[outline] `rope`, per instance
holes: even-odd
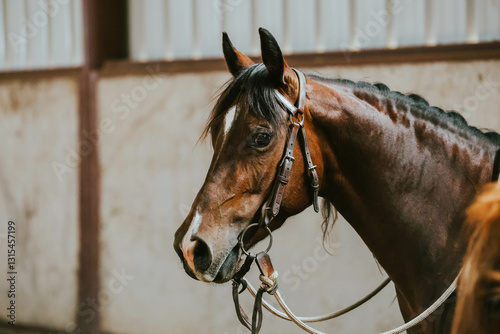
[[[273,307],[262,298],[262,303],[265,308],[273,314],[285,320],[293,321],[297,326],[311,334],[325,334],[305,324],[307,322],[317,322],[331,319],[347,312],[359,306],[371,298],[391,281],[387,279],[371,293],[356,303],[342,310],[325,315],[316,317],[296,317],[284,301],[278,289],[274,290],[274,295],[278,303],[285,313],[283,313]],[[382,333],[380,334],[397,334],[405,331],[423,321],[443,304],[456,289],[457,278],[455,278],[451,285],[447,289],[432,305],[419,315],[413,319],[399,327]],[[250,283],[247,281],[247,288],[254,297],[258,294]]]
[[[338,311],[323,315],[319,316],[297,316],[297,318],[303,322],[308,323],[320,322],[332,319],[340,316],[350,311],[355,309],[365,303],[372,298],[377,294],[386,286],[391,282],[391,278],[387,278],[374,290],[366,296],[361,299],[355,303]],[[271,313],[276,316],[280,318],[289,321],[293,321],[286,314],[282,312],[275,308],[265,300],[263,298],[262,302],[264,307]],[[249,282],[245,280],[247,285],[246,287],[250,294],[255,298],[257,292],[253,286]]]
[[[318,331],[311,327],[306,324],[296,317],[291,311],[283,300],[279,291],[277,290],[274,295],[281,307],[294,323],[302,329],[312,334],[325,334],[325,333]]]
[[[403,325],[392,330],[382,333],[383,334],[395,334],[400,333],[414,326],[419,323],[425,319],[442,305],[455,290],[458,277],[456,277],[452,283],[444,293],[427,309],[422,313],[410,321]]]

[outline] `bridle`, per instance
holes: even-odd
[[[254,333],[258,333],[262,323],[262,306],[281,318],[294,321],[300,327],[311,333],[318,333],[303,322],[315,322],[335,318],[361,305],[373,297],[389,283],[391,279],[387,279],[371,293],[356,303],[342,310],[325,316],[304,318],[296,317],[284,303],[278,290],[277,278],[278,274],[273,268],[268,252],[272,246],[272,233],[268,226],[271,221],[277,216],[280,210],[286,185],[288,184],[292,167],[295,160],[293,153],[299,132],[302,137],[304,155],[311,184],[314,210],[319,213],[319,180],[316,168],[312,161],[304,121],[304,110],[306,98],[306,80],[304,74],[298,70],[293,69],[298,79],[298,97],[294,105],[276,89],[275,93],[288,115],[288,132],[283,154],[279,164],[272,190],[260,211],[260,216],[256,223],[251,224],[244,229],[239,237],[239,245],[246,257],[243,266],[233,279],[233,298],[238,318],[242,324]],[[266,250],[257,254],[253,254],[245,249],[244,241],[246,234],[249,230],[258,228],[265,229],[269,236],[269,244]],[[254,308],[251,321],[240,306],[239,301],[239,295],[247,288],[255,298]],[[244,278],[254,261],[256,262],[261,273],[260,278],[263,283],[257,292]],[[275,294],[286,314],[275,309],[262,298],[264,292]]]
[[[258,333],[262,322],[262,296],[264,291],[271,293],[277,289],[277,273],[273,268],[268,253],[272,245],[272,233],[268,226],[271,221],[277,216],[280,210],[286,186],[289,181],[290,175],[295,158],[293,154],[299,131],[302,137],[304,155],[307,165],[313,196],[313,206],[315,211],[319,212],[318,196],[319,192],[319,180],[316,169],[317,165],[313,165],[304,124],[304,111],[306,96],[306,80],[303,73],[293,68],[298,80],[298,97],[294,105],[283,95],[275,89],[275,94],[287,113],[288,119],[288,132],[283,154],[279,164],[272,191],[262,206],[258,222],[251,224],[244,229],[239,237],[240,248],[247,257],[242,267],[233,280],[233,299],[240,322],[254,333]],[[259,290],[256,294],[252,324],[239,305],[238,295],[249,285],[243,277],[248,271],[254,260],[262,273],[261,278],[268,281],[268,288]],[[244,241],[247,232],[254,228],[261,228],[266,230],[269,236],[269,244],[266,250],[255,255],[245,249]],[[240,285],[244,288],[238,291]]]
[[[275,179],[273,190],[262,208],[261,216],[259,223],[259,227],[267,227],[271,220],[278,215],[281,206],[286,185],[289,181],[290,173],[295,160],[293,153],[299,130],[302,136],[304,154],[308,167],[308,174],[311,181],[311,187],[313,191],[313,204],[315,212],[319,212],[318,196],[319,190],[319,182],[316,167],[312,162],[310,151],[304,124],[304,111],[306,96],[306,80],[304,74],[297,70],[293,69],[298,78],[298,98],[295,106],[276,89],[275,93],[277,97],[286,109],[289,119],[289,125],[286,145],[285,146],[283,156],[278,166],[279,169]]]
[[[247,251],[244,244],[246,234],[250,229],[257,228],[261,228],[266,230],[269,236],[269,244],[267,248],[263,253],[267,254],[272,245],[272,233],[268,226],[271,221],[277,216],[280,210],[286,185],[288,184],[292,167],[295,160],[293,154],[299,131],[302,136],[304,155],[308,168],[308,174],[311,182],[311,186],[313,194],[313,206],[315,211],[319,213],[319,205],[318,201],[319,189],[319,179],[316,170],[317,166],[313,164],[311,156],[306,132],[304,124],[304,111],[306,96],[306,80],[304,74],[296,69],[292,68],[298,79],[298,97],[294,105],[283,95],[276,89],[275,94],[285,108],[288,116],[288,130],[287,139],[282,157],[279,164],[272,191],[262,206],[260,212],[260,216],[256,223],[252,223],[243,230],[239,237],[239,244],[241,249],[247,258],[244,264],[235,277],[237,281],[244,276],[249,269],[253,261],[257,256]]]
[[[239,246],[247,257],[242,267],[233,279],[232,295],[238,318],[242,324],[254,334],[259,333],[262,323],[262,306],[278,317],[291,321],[307,332],[315,334],[323,334],[305,323],[316,322],[332,319],[355,309],[369,300],[384,288],[392,279],[386,278],[375,290],[357,302],[339,311],[316,317],[297,317],[285,303],[278,289],[278,273],[274,269],[268,253],[272,245],[272,233],[268,226],[271,221],[278,215],[294,161],[293,150],[300,130],[302,136],[304,154],[308,169],[308,174],[311,181],[311,187],[313,191],[313,204],[315,211],[319,212],[318,198],[319,190],[319,182],[316,167],[312,162],[304,122],[304,111],[306,96],[306,82],[305,77],[300,71],[293,69],[299,79],[297,103],[293,104],[276,89],[275,94],[285,108],[289,117],[288,134],[283,156],[278,166],[278,170],[271,193],[261,209],[261,214],[258,222],[248,225],[239,236]],[[381,334],[397,334],[417,325],[438,309],[456,290],[457,276],[448,288],[435,302],[419,315],[403,325]],[[246,233],[251,229],[259,229],[265,229],[269,236],[269,245],[265,251],[254,254],[245,249],[244,241]],[[239,301],[239,295],[247,288],[255,298],[252,317],[251,321],[241,307]],[[255,260],[261,273],[259,277],[263,285],[256,291],[244,277]],[[263,299],[264,292],[274,296],[284,313],[277,310]],[[493,180],[498,179],[500,160],[500,149],[496,155],[494,164]]]

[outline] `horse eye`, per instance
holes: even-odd
[[[262,148],[266,146],[270,143],[271,139],[271,135],[264,133],[259,133],[255,135],[253,139],[253,144],[254,146]]]

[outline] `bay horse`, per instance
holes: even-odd
[[[462,271],[459,278],[457,303],[452,334],[483,334],[500,332],[500,182],[487,185],[467,211],[467,229],[473,231],[467,250]]]
[[[478,188],[492,180],[495,159],[499,159],[500,135],[493,132],[485,133],[471,126],[458,114],[430,106],[424,99],[415,94],[405,95],[391,90],[381,83],[373,84],[307,75],[302,120],[308,136],[310,156],[315,165],[326,219],[323,225],[324,232],[329,230],[328,216],[335,212],[331,205],[352,225],[395,284],[398,302],[404,319],[408,321],[426,309],[452,282],[458,273],[467,243],[460,235],[465,210],[474,197]],[[272,190],[283,153],[290,121],[285,111],[286,103],[277,97],[277,91],[292,105],[299,97],[299,80],[297,74],[284,59],[278,43],[268,31],[259,28],[263,64],[257,64],[234,47],[227,34],[223,33],[223,52],[227,66],[233,77],[226,85],[214,107],[204,133],[211,136],[214,153],[205,181],[195,199],[188,215],[175,234],[174,247],[188,275],[203,282],[224,283],[236,277],[246,260],[238,241],[242,232],[260,217],[263,206]],[[271,231],[281,227],[288,217],[299,213],[311,205],[315,197],[309,186],[309,169],[302,150],[296,149],[295,163],[282,198],[281,209],[268,226]],[[454,304],[453,298],[427,319],[407,333],[450,333]],[[264,229],[259,229],[252,237],[244,241],[247,249],[268,235]]]

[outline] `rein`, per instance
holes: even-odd
[[[281,205],[285,188],[288,182],[292,166],[294,161],[293,152],[299,131],[302,136],[304,153],[313,192],[313,204],[315,212],[319,212],[318,198],[319,182],[316,167],[312,162],[304,124],[304,110],[306,95],[306,82],[305,77],[300,71],[293,69],[299,80],[299,95],[295,105],[291,103],[279,92],[275,91],[277,97],[285,107],[289,117],[289,125],[287,142],[284,150],[283,157],[278,166],[278,170],[272,192],[262,207],[259,222],[248,225],[241,233],[239,239],[240,247],[247,257],[242,267],[233,280],[232,293],[237,315],[240,322],[254,334],[259,333],[262,323],[262,306],[275,315],[283,319],[292,321],[303,330],[313,334],[325,334],[307,325],[306,323],[325,321],[342,315],[354,309],[368,301],[385,287],[392,279],[386,278],[375,290],[357,302],[339,311],[316,317],[297,317],[286,304],[278,289],[278,273],[274,269],[268,253],[272,245],[272,233],[268,226],[272,219],[278,215]],[[435,302],[419,315],[403,325],[381,334],[395,334],[400,333],[420,323],[439,308],[456,290],[457,276],[448,288]],[[262,228],[269,234],[269,244],[266,250],[256,254],[251,253],[244,248],[244,237],[248,230],[253,228]],[[251,321],[245,313],[239,302],[239,296],[247,288],[255,299]],[[262,283],[257,292],[253,287],[244,277],[255,260],[261,273],[259,277]],[[263,299],[264,292],[274,296],[284,313],[274,308]],[[495,157],[492,181],[498,180],[500,160],[500,149]]]

